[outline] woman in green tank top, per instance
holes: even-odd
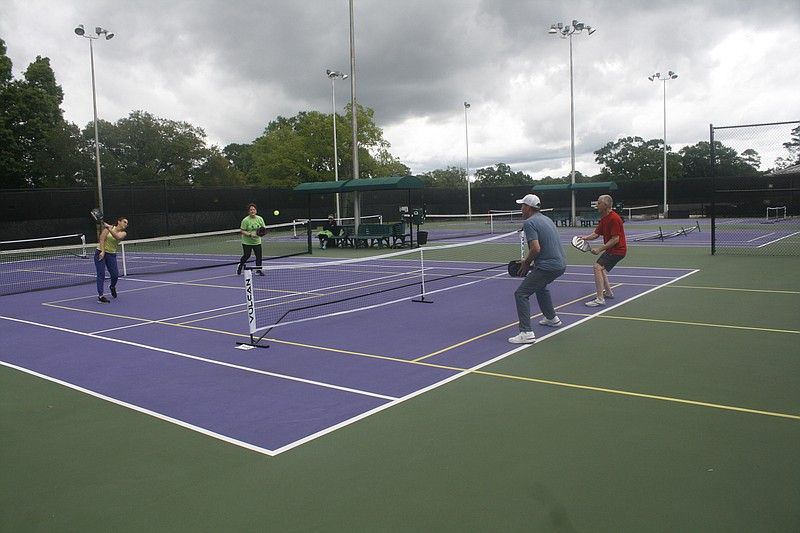
[[[95,252],[94,259],[97,275],[97,281],[98,303],[111,303],[104,295],[104,282],[106,268],[110,275],[110,291],[113,298],[117,297],[116,285],[118,280],[119,274],[116,255],[117,248],[119,241],[123,240],[127,235],[128,220],[124,217],[120,217],[114,227],[102,221],[103,229],[100,234],[97,248]]]

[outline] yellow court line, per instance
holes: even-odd
[[[446,352],[471,342],[512,327],[518,325],[518,322],[514,322],[494,329],[466,340],[460,342],[431,353],[422,356],[412,360],[412,361],[417,362],[423,361],[429,358]],[[560,309],[569,305],[588,298],[592,295],[586,295],[560,305],[555,308]],[[532,316],[531,320],[542,316],[542,312]],[[614,289],[622,284],[614,284],[613,287]]]
[[[570,388],[634,397],[684,404],[738,412],[762,415],[795,420],[800,420],[800,415],[759,410],[692,400],[655,395],[612,389],[547,380],[482,371],[474,371],[473,373],[483,375],[538,383]]]
[[[648,399],[716,409],[796,420],[800,420],[800,415],[760,410],[692,400],[613,389],[522,376],[475,369],[470,369],[415,360],[407,360],[384,356],[339,350],[292,342],[276,341],[280,343],[309,348],[318,348],[339,353],[363,356],[395,362],[416,365],[468,374],[542,384],[609,394]]]
[[[756,327],[706,323],[683,321],[634,317],[615,316],[606,314],[597,315],[597,318],[637,321],[645,322],[694,326],[751,331],[777,333],[800,334],[799,330],[788,330],[772,328],[764,328]],[[581,316],[590,316],[588,315],[571,314]]]
[[[56,305],[52,303],[42,303],[46,306],[60,309],[104,316],[128,320],[145,324],[155,324],[182,328],[237,337],[249,339],[249,335],[208,328],[204,328],[188,325],[188,323],[180,323],[168,322],[163,320],[153,319],[148,319],[137,317],[116,314],[98,311],[94,311],[64,306]]]
[[[766,416],[796,420],[800,420],[800,415],[767,411],[692,400],[577,384],[487,371],[426,362],[424,359],[447,351],[471,341],[514,326],[516,322],[496,329],[452,346],[413,360],[409,360],[393,357],[331,348],[269,338],[265,339],[270,342],[314,349],[347,355],[352,355],[399,363],[416,365],[462,373],[556,386],[581,390],[668,402]],[[566,313],[572,316],[580,316],[674,324],[787,333],[800,333],[800,331],[759,328],[653,319],[612,316],[605,314],[592,314]],[[247,335],[180,324],[129,317],[64,307],[67,309],[133,320],[227,335],[242,338],[250,338]],[[558,309],[589,297],[584,296],[558,306]],[[613,284],[614,289],[624,284]],[[60,307],[52,304],[44,304],[56,307]],[[537,313],[534,318],[542,315]]]
[[[694,289],[739,292],[749,292],[771,294],[777,294],[800,295],[800,291],[779,290],[765,289],[734,288],[730,287],[720,287],[698,286],[676,285],[669,285],[665,287],[671,288]]]

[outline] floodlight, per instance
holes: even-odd
[[[76,34],[80,36],[84,36],[85,33],[84,26],[85,25],[81,24],[77,26],[74,31],[75,33]]]

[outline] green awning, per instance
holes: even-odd
[[[585,182],[572,184],[570,187],[573,190],[615,190],[619,188],[615,182],[610,181],[608,182]]]
[[[543,185],[534,185],[531,189],[535,192],[562,191],[569,190],[570,184],[545,184]]]
[[[321,194],[341,192],[342,187],[347,181],[334,181],[332,182],[308,182],[297,185],[292,191],[297,192],[312,194]]]
[[[292,191],[297,192],[311,194],[320,194],[333,193],[377,191],[382,190],[398,190],[419,189],[424,188],[424,183],[418,178],[414,176],[401,176],[395,177],[364,179],[327,182],[308,182],[297,185]]]

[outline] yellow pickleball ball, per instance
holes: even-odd
[[[274,216],[278,216],[280,214],[279,210],[274,210],[273,214]]]

